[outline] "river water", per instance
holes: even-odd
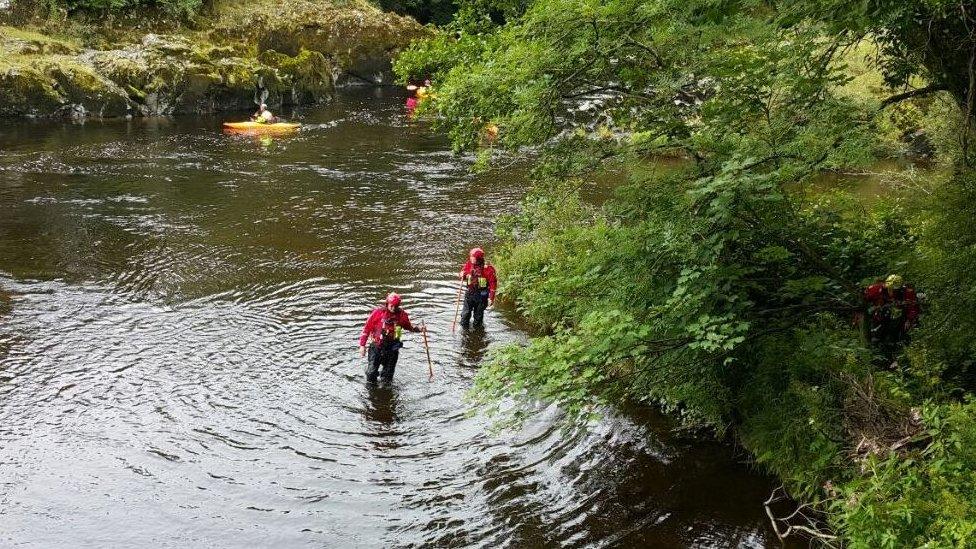
[[[199,117],[85,123],[7,122],[0,131],[0,547],[554,547],[559,546],[760,547],[775,545],[761,506],[773,484],[750,470],[725,446],[674,435],[669,421],[653,413],[607,416],[586,426],[566,427],[556,407],[541,407],[520,430],[492,430],[495,420],[470,412],[464,396],[489,348],[524,339],[510,314],[489,311],[488,332],[451,336],[455,275],[470,245],[490,241],[494,215],[514,209],[526,186],[519,174],[470,175],[467,160],[452,155],[444,138],[405,117],[397,94],[363,90],[343,94],[327,106],[299,113],[305,128],[295,137],[266,141],[221,135],[219,118]],[[435,378],[429,383],[422,343],[409,337],[392,386],[367,386],[355,341],[367,314],[390,289],[403,293],[407,310],[429,326]]]

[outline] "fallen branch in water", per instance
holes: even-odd
[[[797,533],[802,533],[817,539],[826,547],[836,549],[841,546],[831,543],[839,540],[838,536],[824,532],[816,526],[817,519],[808,515],[803,512],[812,508],[810,504],[800,504],[792,513],[785,517],[777,518],[771,507],[775,503],[789,499],[783,486],[778,486],[764,503],[764,509],[778,538],[782,542],[788,537]],[[804,523],[796,524],[789,523],[799,517]],[[780,524],[784,525],[785,529],[781,530]]]

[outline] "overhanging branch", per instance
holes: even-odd
[[[948,87],[939,83],[938,85],[932,85],[894,95],[883,100],[878,110],[882,110],[887,107],[905,100],[928,95],[943,91],[948,91]]]

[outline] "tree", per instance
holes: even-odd
[[[850,459],[861,440],[880,441],[907,430],[924,440],[910,410],[934,400],[924,421],[932,434],[943,417],[972,417],[952,403],[947,372],[972,362],[971,313],[954,310],[949,301],[971,302],[974,229],[965,223],[973,179],[966,165],[956,165],[946,192],[962,188],[958,199],[929,204],[951,210],[918,221],[894,200],[869,210],[836,195],[806,192],[818,173],[866,166],[884,149],[879,130],[889,107],[946,89],[966,119],[972,119],[973,50],[969,4],[927,0],[904,2],[650,0],[536,0],[518,17],[505,22],[458,27],[408,51],[396,62],[401,74],[433,74],[436,98],[425,107],[460,149],[486,145],[485,129],[499,127],[499,139],[490,144],[521,155],[530,146],[538,159],[535,185],[518,214],[501,221],[503,292],[547,335],[501,351],[477,381],[484,401],[522,392],[558,401],[579,414],[625,399],[663,404],[691,422],[731,432],[797,494],[815,501],[831,500],[833,523],[857,545],[942,543],[965,544],[969,524],[952,519],[975,502],[971,498],[942,513],[931,495],[912,494],[910,480],[887,492]],[[876,372],[871,351],[851,326],[866,282],[904,268],[945,290],[931,304],[942,316],[898,359],[906,373]],[[884,467],[921,476],[934,487],[961,472],[945,473],[943,463],[970,463],[964,451],[945,456],[933,443],[907,461],[894,449]],[[607,165],[630,174],[613,199],[597,211],[585,207],[574,192],[594,168]],[[853,89],[845,62],[857,48],[872,49],[889,87],[882,96]],[[684,159],[677,169],[655,169],[653,159],[663,153]],[[863,508],[857,496],[871,491],[898,496],[866,498]],[[909,517],[903,520],[872,519],[881,512]]]

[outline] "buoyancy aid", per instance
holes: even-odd
[[[868,314],[871,321],[871,331],[875,332],[885,329],[894,329],[898,331],[906,331],[912,327],[919,317],[920,310],[916,292],[912,286],[906,285],[899,289],[888,289],[881,283],[874,283],[865,290],[865,300],[868,305]]]
[[[392,312],[385,310],[381,330],[381,343],[385,345],[398,343],[401,341],[403,328],[399,325],[400,315],[400,311]]]
[[[465,277],[465,282],[469,292],[484,291],[488,291],[489,287],[489,282],[485,272],[485,267],[481,265],[473,265],[470,271]]]

